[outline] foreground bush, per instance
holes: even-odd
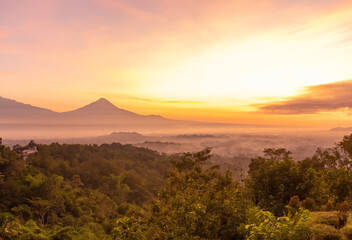
[[[340,222],[339,213],[336,211],[332,211],[334,212],[312,212],[311,215],[312,224],[323,224],[331,226],[335,228],[340,228]]]
[[[344,239],[348,240],[352,239],[352,225],[347,225],[340,230],[344,238]]]
[[[19,232],[18,233],[19,224],[17,220],[11,214],[7,213],[0,213],[0,240],[3,240],[12,239],[17,236]]]
[[[248,210],[248,224],[245,226],[248,232],[247,237],[248,240],[309,240],[311,235],[308,225],[309,223],[309,211],[301,209],[294,216],[289,214],[289,215],[281,217],[276,217],[270,212],[261,210],[257,207]]]
[[[341,240],[342,238],[342,237],[339,231],[335,228],[331,226],[324,224],[315,224],[310,227],[310,229],[312,233],[312,239],[315,240]]]

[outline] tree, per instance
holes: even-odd
[[[119,232],[117,239],[128,239],[127,236],[137,229],[147,239],[159,238],[166,239],[241,239],[242,236],[238,229],[241,224],[245,221],[245,210],[249,204],[244,195],[243,190],[238,183],[233,181],[231,172],[220,173],[217,166],[206,169],[201,165],[210,158],[210,148],[197,153],[188,153],[184,155],[180,161],[173,161],[174,166],[168,176],[166,186],[159,192],[158,196],[149,206],[146,210],[141,210],[139,213],[127,218],[122,218],[118,220],[115,230]]]
[[[265,209],[270,211],[277,215],[283,215],[286,209],[286,207],[291,197],[297,195],[300,199],[304,199],[308,196],[313,186],[306,183],[311,183],[315,177],[314,173],[310,172],[301,172],[299,166],[290,156],[291,152],[287,151],[284,149],[264,149],[265,157],[261,157],[253,158],[249,166],[248,176],[246,180],[246,186],[252,196],[254,203]]]
[[[0,213],[0,239],[4,240],[11,239],[12,239],[18,235],[19,231],[18,232],[19,224],[17,220],[17,219],[10,214],[6,213]]]
[[[267,211],[260,210],[257,206],[248,210],[248,221],[246,226],[247,234],[247,240],[307,240],[311,239],[311,235],[308,224],[310,219],[308,210],[299,209],[299,211],[295,215],[289,214],[285,216],[279,217],[275,217],[271,212]]]
[[[33,199],[29,199],[28,201],[31,207],[32,211],[39,221],[40,225],[41,223],[42,225],[47,223],[47,220],[52,208],[52,204],[47,200],[39,198],[35,198]]]

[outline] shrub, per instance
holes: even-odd
[[[12,215],[8,213],[0,213],[0,239],[12,239],[18,235],[19,231],[18,232],[19,224],[16,218]]]
[[[340,222],[340,226],[346,225],[347,221],[349,214],[349,207],[347,202],[345,201],[341,203],[338,206]]]
[[[345,227],[341,229],[341,232],[345,239],[352,239],[352,225],[346,225]]]
[[[340,232],[335,228],[329,225],[323,224],[314,224],[316,225],[312,225],[310,229],[312,233],[312,239],[315,240],[341,240],[342,238]]]
[[[333,201],[332,203],[329,199],[326,204],[323,206],[323,210],[326,211],[333,211],[334,210],[334,206]]]
[[[331,226],[335,228],[339,228],[340,226],[340,224],[339,213],[335,211],[333,212],[312,212],[311,214],[311,218],[312,224],[323,224]]]
[[[27,221],[33,217],[33,215],[31,211],[31,208],[27,205],[23,204],[12,208],[11,211],[14,215],[18,216],[21,219],[25,221]]]
[[[297,210],[300,208],[300,200],[298,196],[297,195],[292,197],[291,197],[289,202],[288,205],[291,208]]]
[[[122,239],[139,240],[146,240],[146,238],[144,235],[145,228],[143,230],[143,226],[139,220],[134,218],[127,217],[123,217],[117,220],[117,226],[114,230],[114,234],[117,240],[118,239]]]
[[[75,240],[95,240],[110,239],[105,232],[101,225],[96,223],[89,223],[80,228],[78,232],[78,236],[75,237]]]
[[[309,240],[311,235],[310,230],[308,226],[309,218],[309,213],[307,210],[299,209],[295,216],[289,214],[289,215],[277,218],[270,212],[261,210],[257,207],[249,209],[248,214],[248,224],[246,225],[247,233],[247,240],[261,240],[265,239],[276,240]]]
[[[345,201],[339,204],[338,205],[338,210],[341,212],[348,212],[349,210],[349,204]]]
[[[51,240],[73,240],[76,233],[72,227],[65,227],[60,229],[51,236]]]
[[[49,240],[48,234],[47,231],[46,231],[38,226],[34,220],[28,220],[24,225],[20,227],[20,230],[21,234],[18,239],[21,240],[33,240],[31,239],[40,240]]]
[[[312,211],[316,210],[316,204],[314,199],[312,198],[306,198],[306,199],[302,201],[301,206],[306,209]]]

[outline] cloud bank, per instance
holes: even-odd
[[[343,81],[326,84],[311,86],[306,87],[303,93],[289,99],[283,101],[279,101],[271,102],[267,104],[258,106],[261,112],[272,114],[313,114],[321,112],[339,111],[352,112],[352,80],[347,81]]]

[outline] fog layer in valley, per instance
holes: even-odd
[[[300,160],[312,156],[318,147],[328,147],[332,146],[350,132],[351,128],[336,128],[329,130],[319,130],[305,129],[294,127],[265,126],[240,124],[229,124],[174,120],[154,115],[140,115],[117,107],[104,98],[76,110],[60,113],[11,100],[0,97],[0,135],[3,139],[4,144],[11,146],[17,144],[26,145],[32,138],[38,143],[44,143],[49,144],[53,142],[66,143],[93,144],[99,144],[117,142],[148,148],[164,153],[194,152],[208,147],[212,147],[212,151],[216,156],[212,159],[224,165],[228,164],[245,170],[251,157],[260,155],[265,148],[285,148],[293,152],[294,160]]]

